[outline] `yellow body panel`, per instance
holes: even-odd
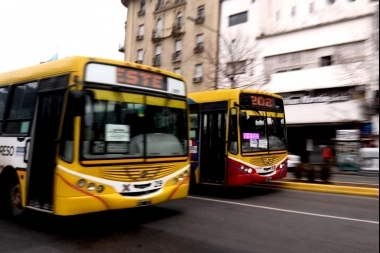
[[[164,163],[173,167],[163,177],[169,178],[160,190],[144,196],[136,197],[121,195],[114,187],[102,183],[104,190],[100,193],[88,190],[87,186],[80,188],[77,183],[81,178],[78,174],[95,179],[90,181],[100,186],[99,181],[113,182],[115,185],[129,182],[123,178],[104,178],[105,168],[114,168],[123,166],[110,166],[113,160],[92,160],[80,161],[80,130],[81,118],[77,116],[74,120],[74,132],[73,161],[69,163],[62,161],[57,151],[56,156],[57,166],[54,181],[54,214],[61,215],[71,215],[116,209],[136,207],[138,202],[149,198],[152,205],[174,199],[187,197],[189,185],[189,157],[150,158],[142,159],[121,159],[117,161],[125,166],[152,166]],[[110,59],[82,56],[74,56],[21,69],[0,73],[0,87],[18,84],[66,74],[69,74],[68,88],[81,90],[83,87],[84,71],[88,63],[97,63],[115,66],[134,68],[168,76],[185,82],[184,77],[168,71],[144,65]],[[147,100],[148,104],[158,104],[178,108],[187,108],[186,102],[172,100],[166,105],[167,100],[149,95]],[[19,170],[17,174],[21,184],[22,198],[22,204],[26,207],[27,177],[26,171]],[[101,91],[97,90],[96,94],[97,98],[112,99],[116,101],[121,100],[114,91]],[[138,103],[143,103],[143,96],[136,94],[123,94],[123,100]],[[186,176],[179,177],[180,171],[186,171]],[[64,172],[60,167],[68,168]],[[174,182],[175,178],[179,182]]]

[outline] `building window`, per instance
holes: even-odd
[[[329,66],[332,65],[332,56],[323,56],[325,57],[321,57],[321,67],[325,66]]]
[[[156,11],[161,9],[162,7],[163,9],[164,4],[164,0],[158,0],[158,1],[155,8]]]
[[[143,0],[140,2],[140,11],[145,12],[146,8],[146,2],[147,1]]]
[[[205,16],[205,6],[203,5],[201,6],[199,6],[198,9],[198,17],[200,17],[204,18]]]
[[[162,49],[161,45],[157,45],[155,48],[155,54],[156,56],[161,55],[161,51]]]
[[[296,16],[296,6],[293,6],[291,10],[291,16],[294,17]]]
[[[287,61],[287,55],[279,55],[279,59],[278,57],[280,63],[286,63]]]
[[[197,64],[195,67],[195,77],[202,77],[203,75],[203,65],[201,64]]]
[[[248,20],[248,12],[246,11],[241,13],[240,13],[229,16],[229,26],[232,26],[247,22]]]
[[[202,34],[198,34],[196,37],[196,41],[197,45],[203,45],[204,39],[204,35]]]
[[[293,53],[292,54],[292,63],[298,63],[300,62],[301,54],[300,52],[295,52]]]
[[[313,13],[314,11],[314,2],[311,2],[309,5],[309,13]]]
[[[182,41],[181,40],[177,40],[175,43],[175,52],[172,56],[172,61],[180,61],[181,59],[182,43]]]
[[[280,19],[280,10],[276,11],[276,21],[279,21]]]
[[[139,49],[137,52],[137,61],[140,63],[142,63],[143,59],[143,49]]]
[[[153,66],[160,66],[161,64],[161,49],[162,51],[161,45],[156,45],[155,50],[155,57],[153,59]]]
[[[194,49],[194,53],[200,53],[204,51],[204,35],[202,34],[198,34],[196,37],[196,47]]]
[[[174,73],[177,73],[175,74],[181,75],[181,68],[174,68]]]
[[[183,15],[181,12],[177,14],[176,23],[178,29],[181,29],[183,22]]]
[[[145,15],[146,7],[146,2],[145,0],[141,0],[140,5],[140,10],[138,12],[138,16],[142,16]]]
[[[227,63],[227,75],[230,76],[236,75],[238,74],[242,74],[246,73],[246,60],[242,60],[244,61],[231,62]]]
[[[163,22],[162,19],[160,19],[157,21],[156,32],[156,37],[161,37],[162,35],[163,26]]]
[[[145,28],[144,30],[145,26],[144,25],[140,25],[138,31],[138,35],[140,36],[144,36],[144,34]]]

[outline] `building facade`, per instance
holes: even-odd
[[[211,89],[215,89],[216,72],[217,47],[219,23],[219,0],[122,0],[122,3],[128,8],[127,15],[125,43],[123,49],[125,56],[125,60],[150,65],[167,70],[172,71],[185,76],[189,92]]]
[[[335,137],[337,129],[361,129],[362,137],[373,138],[371,131],[373,118],[374,90],[378,89],[378,66],[373,58],[376,43],[372,40],[374,27],[373,22],[374,15],[378,9],[378,3],[368,0],[254,0],[256,1],[240,0],[222,2],[221,34],[234,34],[232,20],[239,20],[240,37],[254,35],[255,57],[247,57],[245,66],[247,71],[249,58],[256,60],[252,72],[241,71],[235,75],[235,79],[241,78],[245,82],[230,83],[238,88],[242,87],[259,88],[284,96],[290,151],[302,156],[304,160],[310,158],[309,152],[319,151],[321,145],[334,144],[331,140]],[[230,48],[237,48],[236,43],[231,43]],[[244,80],[252,75],[251,83]],[[243,66],[235,62],[234,65]]]

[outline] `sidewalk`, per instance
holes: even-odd
[[[362,175],[358,173],[354,172],[344,172],[340,171],[335,167],[332,172],[331,176],[328,182],[324,182],[317,178],[313,182],[309,182],[306,177],[300,180],[296,179],[293,172],[288,172],[287,176],[286,178],[268,183],[268,186],[282,188],[298,190],[320,192],[328,193],[345,194],[362,196],[375,197],[379,197],[379,174],[367,175]]]

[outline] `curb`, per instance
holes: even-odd
[[[262,187],[264,185],[274,187],[282,188],[299,190],[306,191],[321,192],[328,193],[343,194],[363,196],[372,197],[379,197],[379,188],[359,187],[350,186],[332,185],[324,185],[320,184],[308,183],[296,182],[298,183],[288,182],[275,181],[267,184],[254,184]]]

